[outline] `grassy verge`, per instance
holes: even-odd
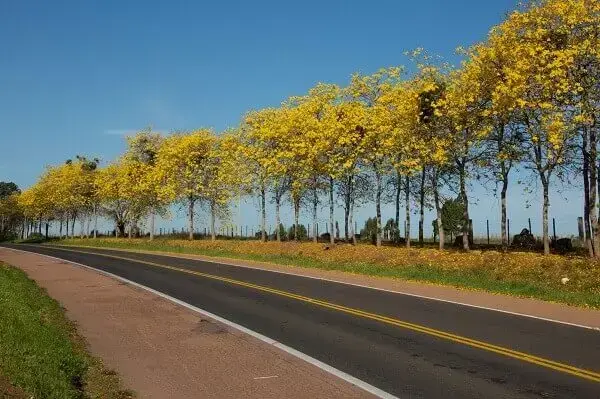
[[[434,249],[409,249],[393,247],[376,248],[369,245],[338,245],[328,249],[323,244],[301,243],[288,243],[224,240],[212,242],[208,240],[195,241],[156,239],[151,242],[145,239],[74,239],[61,241],[62,245],[91,246],[135,250],[158,251],[240,259],[329,270],[336,270],[365,275],[418,281],[516,296],[534,298],[584,307],[600,308],[600,265],[581,257],[567,257],[558,255],[544,256],[531,253],[502,253],[494,251],[474,251],[467,253],[453,251],[441,252]],[[565,276],[570,280],[565,285],[561,281]]]
[[[132,393],[122,389],[117,374],[105,368],[100,360],[87,353],[83,338],[77,334],[74,324],[66,318],[60,305],[51,298],[19,269],[0,263],[0,393],[2,397],[69,398],[127,398],[134,397]]]

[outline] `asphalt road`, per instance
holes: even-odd
[[[19,249],[53,256],[80,263],[115,274],[161,292],[218,315],[276,340],[396,396],[403,398],[600,398],[600,331],[454,304],[319,280],[203,261],[111,250],[80,248],[64,249],[44,246],[14,245]]]

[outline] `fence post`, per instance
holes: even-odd
[[[474,243],[473,226],[473,224],[472,219],[469,219],[469,236],[470,234],[472,241],[473,239],[473,243]]]
[[[580,241],[583,247],[585,244],[585,238],[583,222],[583,217],[577,217],[578,231],[578,236]]]
[[[490,245],[490,240],[489,223],[489,219],[486,219],[486,223],[487,237],[487,244]]]

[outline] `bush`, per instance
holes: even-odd
[[[528,229],[525,228],[518,234],[513,237],[512,246],[525,249],[534,249],[537,244],[535,237],[530,233]]]
[[[307,238],[308,237],[306,228],[304,225],[300,224],[299,226],[298,224],[298,240],[303,240]],[[292,225],[289,229],[287,234],[289,238],[289,240],[294,240],[294,225]]]
[[[17,240],[18,238],[19,237],[15,234],[11,232],[7,232],[3,234],[0,234],[0,242],[11,241]]]
[[[39,233],[35,232],[33,233],[32,233],[25,239],[18,242],[25,243],[41,243],[45,241],[45,236]]]
[[[360,236],[362,240],[370,240],[372,244],[376,244],[377,228],[377,221],[375,217],[371,218],[368,218],[365,222],[363,229],[360,232]]]

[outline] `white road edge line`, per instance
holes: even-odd
[[[109,272],[86,265],[49,255],[28,251],[5,247],[4,249],[42,256],[53,259],[62,261],[88,269],[115,279],[152,293],[204,316],[208,317],[275,347],[291,355],[307,362],[327,372],[380,398],[389,399],[397,399],[397,397],[386,392],[361,380],[301,352],[273,339],[226,319],[161,292]]]
[[[276,270],[263,269],[263,268],[245,265],[240,265],[214,260],[208,260],[186,256],[181,256],[169,255],[162,253],[154,253],[150,251],[130,251],[118,249],[94,247],[72,247],[75,248],[103,249],[116,252],[133,253],[162,256],[178,259],[186,259],[237,267],[295,276],[324,281],[370,289],[414,297],[424,299],[431,300],[469,307],[524,317],[576,327],[600,331],[600,327],[579,324],[523,313],[516,312],[495,308],[483,306],[428,296],[406,292],[382,288],[332,279]],[[69,246],[54,245],[58,248],[63,247],[68,250]]]

